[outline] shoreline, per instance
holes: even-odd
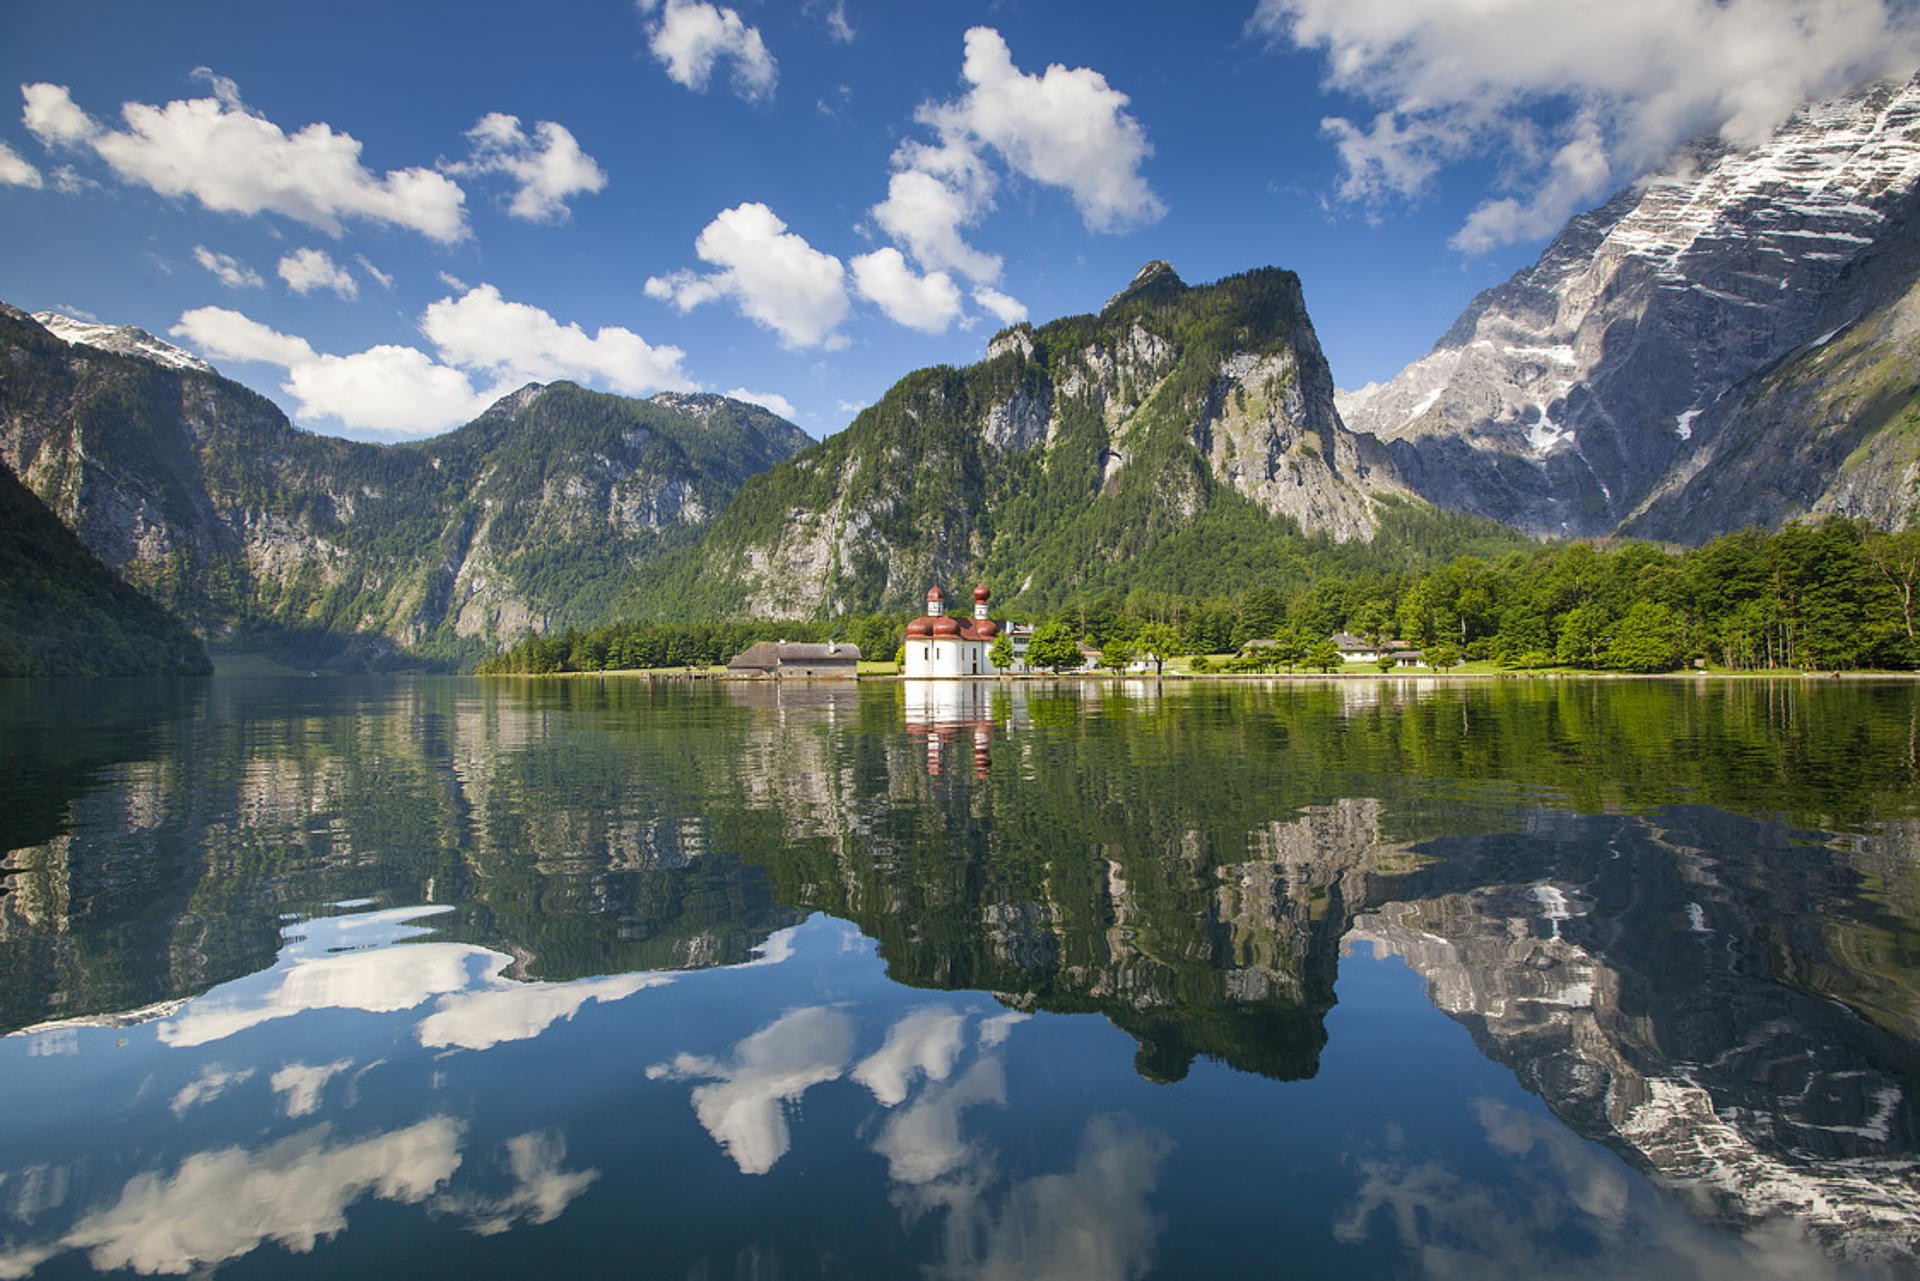
[[[724,672],[642,668],[540,673],[451,673],[478,679],[567,679],[611,677],[692,682],[846,684],[868,683],[1014,683],[1044,681],[1127,682],[1368,681],[1612,680],[1735,681],[1774,680],[1920,680],[1920,672],[1875,669],[1798,671],[1681,671],[1650,673],[1539,669],[1490,672],[1357,672],[1191,673],[1040,672],[912,678],[898,673],[866,673],[855,676],[803,676],[737,675]]]

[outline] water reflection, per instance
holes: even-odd
[[[1920,1242],[1920,986],[1918,699],[1903,685],[1348,682],[1194,687],[972,683],[691,688],[616,681],[305,683],[146,699],[82,752],[89,717],[43,704],[12,708],[24,744],[85,768],[11,827],[0,918],[0,1078],[23,1098],[62,1098],[61,1063],[145,1139],[129,1150],[72,1108],[9,1123],[30,1158],[5,1174],[2,1276],[84,1256],[94,1267],[180,1272],[279,1248],[353,1253],[358,1205],[410,1206],[442,1256],[540,1224],[610,1242],[618,1229],[594,1203],[659,1197],[665,1252],[681,1270],[821,1266],[816,1225],[862,1239],[866,1269],[966,1276],[1146,1276],[1158,1255],[1224,1262],[1234,1247],[1189,1227],[1235,1195],[1183,1155],[1220,1143],[1192,1099],[1254,1117],[1295,1163],[1281,1183],[1321,1217],[1288,1247],[1363,1271],[1396,1257],[1433,1276],[1524,1269],[1812,1270],[1812,1259],[1912,1268]],[[1431,1134],[1388,1134],[1364,1157],[1290,1109],[1319,1096],[1364,1118],[1434,1088],[1410,1060],[1371,1094],[1338,1078],[1348,1054],[1395,1057],[1423,1019],[1350,980],[1403,962],[1478,1051],[1445,1078]],[[749,1179],[790,1216],[753,1233],[669,1224],[683,1198]],[[873,1202],[816,1205],[796,1178],[825,1164]],[[80,1133],[87,1163],[54,1159]]]

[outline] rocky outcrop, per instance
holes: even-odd
[[[1696,541],[1741,525],[1850,501],[1824,492],[1862,434],[1845,426],[1873,416],[1860,398],[1752,381],[1795,352],[1817,349],[1885,300],[1874,273],[1906,270],[1880,251],[1912,240],[1909,201],[1920,173],[1920,83],[1882,85],[1801,111],[1764,144],[1747,150],[1696,144],[1666,171],[1572,221],[1532,267],[1479,296],[1432,351],[1388,382],[1342,395],[1346,424],[1383,439],[1407,483],[1438,505],[1480,513],[1543,536],[1605,534],[1622,526]],[[1719,488],[1711,520],[1691,519],[1679,492]],[[1773,407],[1774,431],[1744,422],[1756,399]],[[1720,480],[1746,456],[1753,474]],[[1824,438],[1806,449],[1795,433]]]

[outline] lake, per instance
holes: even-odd
[[[613,678],[530,681],[436,678],[7,683],[0,697],[0,1277],[205,1272],[237,1277],[624,1275],[661,1278],[1738,1277],[1915,1276],[1920,1258],[1920,693],[1910,681],[1359,680],[1246,682],[737,684]]]

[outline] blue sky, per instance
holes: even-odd
[[[0,117],[0,299],[147,328],[202,353],[316,430],[383,440],[447,429],[508,384],[562,377],[635,395],[670,386],[760,395],[823,437],[913,367],[974,361],[1002,321],[1094,310],[1148,259],[1167,258],[1192,283],[1265,264],[1294,268],[1340,385],[1387,377],[1428,348],[1473,294],[1531,260],[1553,228],[1703,129],[1758,137],[1804,97],[1913,64],[1912,8],[1869,0],[1499,0],[1459,7],[1414,0],[1245,0],[1239,3],[878,3],[873,0],[564,0],[538,9],[498,3],[123,3],[10,6],[0,16],[0,68],[19,108]]]

